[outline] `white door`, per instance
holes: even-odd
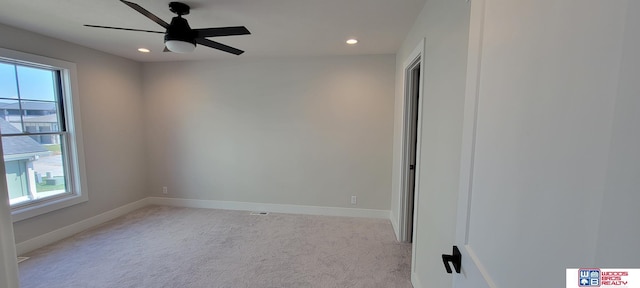
[[[602,204],[606,194],[608,171],[612,155],[611,142],[623,47],[628,4],[627,0],[472,0],[469,50],[459,205],[456,244],[462,255],[461,273],[455,273],[453,286],[457,288],[564,287],[566,268],[588,267],[596,264],[601,219],[607,219]],[[624,219],[632,228],[634,219]]]

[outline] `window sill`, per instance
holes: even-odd
[[[68,207],[88,201],[88,196],[85,194],[81,195],[71,195],[53,199],[25,206],[12,209],[12,220],[14,223],[20,221],[41,215],[47,213],[60,209]]]

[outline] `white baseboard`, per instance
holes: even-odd
[[[314,215],[333,216],[358,217],[367,218],[390,219],[390,210],[360,209],[353,208],[331,207],[292,205],[244,202],[228,201],[204,200],[175,198],[153,197],[148,197],[149,204],[154,205],[159,205],[183,207],[196,208],[221,209],[228,210],[255,211],[259,211],[275,213],[298,214]]]
[[[88,229],[104,223],[143,207],[148,206],[148,197],[135,202],[127,204],[87,219],[78,222],[61,228],[17,244],[16,245],[17,254],[22,255],[37,249],[74,235]]]
[[[390,216],[389,218],[393,228],[394,232],[396,236],[396,240],[400,242],[401,238],[399,227],[399,223],[394,214],[395,213],[390,212]]]
[[[411,281],[414,288],[421,288],[423,287],[421,283],[417,274],[413,272],[411,274]]]
[[[157,205],[198,208],[271,212],[276,213],[301,214],[314,215],[356,217],[386,219],[390,219],[390,211],[386,210],[362,209],[334,207],[328,207],[274,204],[207,200],[186,199],[155,197],[149,197],[114,209],[95,216],[61,228],[25,241],[16,244],[17,255],[22,255],[71,236],[141,208],[151,205]]]

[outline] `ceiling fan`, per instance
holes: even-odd
[[[128,1],[120,0],[120,1],[153,21],[166,29],[166,32],[104,26],[94,25],[83,25],[89,27],[133,31],[155,33],[165,34],[165,52],[188,53],[193,51],[196,47],[196,43],[202,45],[236,55],[244,53],[243,51],[205,38],[209,37],[230,36],[251,34],[245,26],[208,28],[196,29],[191,29],[186,19],[181,16],[190,14],[190,7],[186,4],[179,2],[169,2],[169,10],[178,15],[172,19],[170,24],[161,19],[139,5]]]

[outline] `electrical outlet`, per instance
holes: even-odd
[[[351,196],[351,203],[352,205],[356,205],[357,203],[357,196]]]
[[[168,194],[168,190],[166,186],[165,185],[162,189],[162,193],[164,194]]]

